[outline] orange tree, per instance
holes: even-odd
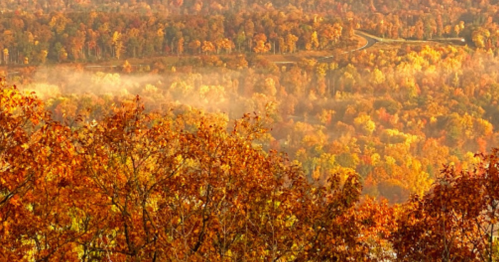
[[[79,198],[65,187],[73,183],[72,172],[76,162],[69,128],[51,120],[49,113],[44,110],[42,102],[32,94],[24,95],[15,88],[6,88],[2,86],[0,92],[0,261],[45,260],[57,255],[58,259],[67,259],[78,258],[68,251],[74,250],[78,233],[71,226],[72,208],[73,202],[70,197]]]
[[[236,122],[230,132],[215,120],[190,114],[162,117],[152,114],[145,114],[139,103],[129,103],[113,110],[113,114],[102,122],[87,125],[75,133],[78,151],[83,158],[81,171],[82,181],[96,192],[92,204],[83,212],[90,212],[88,216],[99,219],[93,226],[95,241],[86,243],[85,250],[90,254],[102,257],[111,256],[118,260],[191,260],[195,261],[214,260],[262,260],[269,261],[307,259],[321,260],[328,259],[369,258],[369,246],[361,240],[363,225],[353,214],[360,195],[360,186],[357,174],[348,174],[346,181],[340,181],[340,174],[333,174],[326,185],[314,187],[307,182],[299,168],[290,164],[281,154],[272,151],[265,154],[254,141],[266,133],[259,118],[247,116]],[[370,228],[377,225],[365,224]]]
[[[178,115],[174,110],[165,115],[145,112],[138,98],[113,107],[101,121],[82,122],[75,127],[53,121],[41,102],[32,95],[24,95],[16,89],[2,86],[0,94],[0,152],[1,156],[0,199],[0,260],[11,261],[101,261],[157,261],[256,260],[273,261],[296,260],[334,261],[351,259],[374,260],[383,252],[371,253],[370,248],[385,246],[389,229],[383,225],[391,216],[392,209],[371,201],[359,203],[361,188],[357,174],[331,174],[327,184],[314,186],[306,180],[301,168],[289,162],[284,155],[274,151],[264,152],[257,141],[267,133],[259,117],[245,116],[228,129],[224,118],[192,110]]]
[[[398,259],[405,261],[497,261],[497,246],[494,239],[498,228],[497,222],[499,214],[499,174],[497,169],[499,160],[499,150],[495,148],[490,155],[476,155],[480,160],[473,170],[465,171],[458,171],[452,167],[448,166],[442,171],[442,176],[429,193],[422,197],[414,197],[406,204],[398,220],[398,228],[392,236],[392,243]]]

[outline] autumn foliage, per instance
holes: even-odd
[[[386,239],[387,233],[380,229],[384,226],[378,218],[391,209],[384,204],[378,204],[370,200],[359,204],[361,188],[358,175],[351,173],[344,176],[332,174],[325,185],[314,185],[308,182],[299,167],[293,165],[282,155],[274,151],[264,152],[254,141],[265,133],[261,118],[247,116],[235,122],[232,128],[216,124],[207,116],[145,113],[139,100],[125,102],[111,109],[105,119],[72,126],[54,121],[43,107],[43,103],[32,95],[24,95],[15,88],[2,87],[0,95],[2,137],[1,145],[0,260],[5,261],[57,260],[72,261],[166,261],[302,260],[333,261],[352,259],[372,259],[370,247]],[[381,232],[368,235],[362,232],[377,232]]]
[[[393,206],[362,196],[361,177],[352,170],[343,169],[324,175],[308,177],[298,161],[289,161],[285,155],[274,150],[265,149],[268,136],[267,124],[273,118],[247,115],[231,124],[219,115],[177,108],[161,113],[146,110],[139,97],[123,100],[107,109],[101,109],[102,119],[89,121],[84,115],[58,122],[34,94],[25,94],[16,88],[2,85],[0,95],[1,158],[0,201],[0,261],[105,261],[240,261],[346,261],[350,260],[371,261],[495,261],[498,255],[496,242],[498,209],[498,151],[476,155],[468,168],[447,165],[429,191],[414,196],[401,205]],[[345,155],[337,161],[348,161]]]
[[[18,85],[18,89],[0,82],[0,261],[423,261],[498,261],[497,223],[499,184],[497,168],[499,136],[499,1],[441,0],[306,0],[207,0],[4,0],[0,2],[0,77]]]
[[[290,54],[299,51],[322,50],[350,46],[359,41],[354,36],[356,30],[360,29],[382,37],[440,41],[444,38],[465,38],[467,43],[480,49],[497,51],[499,43],[497,2],[491,1],[447,0],[424,1],[418,0],[408,1],[378,0],[353,2],[349,0],[269,1],[243,0],[219,0],[207,2],[188,0],[157,0],[122,0],[118,1],[96,0],[51,0],[23,1],[5,0],[0,3],[2,14],[0,18],[0,64],[18,65],[75,62],[92,62],[104,60],[172,55],[227,54],[237,53],[276,54]]]
[[[431,191],[422,197],[415,196],[405,204],[404,209],[397,220],[398,228],[392,236],[393,246],[398,258],[404,261],[419,261],[432,260],[437,258],[441,261],[497,261],[499,253],[498,244],[496,238],[498,230],[499,202],[499,175],[498,170],[499,150],[495,149],[491,155],[480,155],[481,160],[472,170],[460,171],[451,166],[447,166],[442,172],[442,176],[436,183]]]

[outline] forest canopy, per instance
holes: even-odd
[[[499,260],[497,239],[499,128],[499,3],[495,0],[314,0],[302,1],[208,0],[0,0],[0,237],[0,261],[490,261]]]
[[[118,260],[176,261],[235,260],[286,260],[343,261],[352,259],[370,261],[400,258],[415,260],[439,257],[493,261],[497,255],[496,243],[492,237],[498,214],[498,149],[490,155],[478,155],[475,167],[468,171],[459,171],[449,165],[430,191],[395,208],[361,195],[362,187],[359,175],[352,171],[330,173],[325,181],[309,180],[301,168],[274,150],[264,151],[260,142],[267,134],[265,118],[246,115],[228,128],[226,118],[200,111],[183,111],[173,107],[168,114],[147,113],[140,99],[124,100],[104,111],[102,120],[87,122],[77,117],[73,123],[55,121],[42,102],[32,94],[24,94],[15,88],[2,86],[0,90],[0,126],[2,131],[0,150],[2,176],[0,182],[0,238],[2,259],[8,261],[54,260],[83,261]]]

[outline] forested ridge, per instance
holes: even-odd
[[[259,1],[137,0],[0,0],[0,249],[0,261],[498,261],[499,146],[499,26],[499,1],[490,0],[361,0]]]
[[[87,62],[104,60],[168,55],[238,53],[294,53],[301,50],[321,50],[350,45],[357,40],[352,38],[356,29],[365,30],[382,37],[412,39],[438,39],[444,37],[464,37],[470,44],[480,48],[496,50],[499,44],[497,29],[499,20],[497,6],[489,1],[386,1],[361,1],[353,5],[350,1],[270,2],[263,4],[258,1],[229,1],[225,2],[185,1],[117,1],[93,3],[89,1],[2,1],[4,11],[0,17],[2,64],[38,64],[70,61]]]

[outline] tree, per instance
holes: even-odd
[[[176,47],[177,55],[179,55],[183,54],[184,50],[184,45],[185,39],[182,37],[181,37],[177,40]]]
[[[298,41],[298,37],[292,34],[288,34],[286,37],[286,44],[290,53],[294,53],[296,50],[296,42]]]
[[[199,52],[201,46],[201,42],[198,40],[194,40],[190,42],[188,46],[191,51],[192,54],[200,53]]]
[[[112,44],[114,49],[115,58],[120,59],[122,53],[125,48],[124,47],[122,39],[122,34],[119,32],[115,31],[113,34],[112,40]]]
[[[211,42],[207,41],[203,41],[202,49],[203,53],[208,54],[208,53],[212,53],[216,51],[215,45]]]
[[[370,135],[374,132],[376,128],[376,124],[372,121],[369,115],[360,115],[354,119],[354,123],[356,127],[357,127],[362,131],[368,135]]]
[[[9,50],[8,48],[4,48],[3,51],[3,60],[5,64],[8,64],[9,60]]]
[[[271,48],[271,47],[270,43],[267,42],[267,38],[265,34],[256,34],[253,40],[255,43],[253,50],[256,53],[264,53],[268,52]]]
[[[497,224],[499,213],[499,173],[497,169],[499,161],[499,149],[494,149],[490,155],[476,155],[481,159],[478,164],[468,170],[457,171],[455,167],[447,166],[442,172],[442,176],[435,184],[432,190],[423,196],[415,196],[405,205],[404,210],[397,222],[399,226],[391,238],[398,258],[404,260],[425,260],[450,261],[454,260],[471,261],[496,261],[498,254],[494,236],[498,232]]]
[[[51,203],[58,191],[54,191],[53,185],[58,183],[69,162],[71,148],[67,145],[67,138],[63,134],[67,129],[51,121],[48,113],[44,110],[42,102],[32,94],[26,96],[14,87],[6,87],[2,85],[0,89],[0,171],[2,175],[0,182],[0,252],[4,260],[16,261],[36,259],[40,260],[49,258],[57,251],[65,253],[64,249],[59,249],[70,232],[59,232],[65,222],[62,218],[58,224],[51,220],[58,211]],[[32,254],[27,254],[25,250],[32,250]],[[51,181],[46,181],[49,176]],[[28,228],[26,223],[31,223]]]
[[[312,49],[317,49],[319,46],[319,40],[317,32],[318,31],[314,31],[311,35],[310,46],[311,44]]]
[[[215,115],[202,116],[198,110],[188,110],[179,115],[175,108],[170,115],[146,112],[139,99],[122,101],[120,106],[112,106],[102,119],[90,122],[60,123],[53,120],[34,96],[24,95],[15,89],[2,87],[0,94],[0,167],[2,171],[0,182],[0,253],[3,259],[14,261],[48,260],[85,261],[103,260],[124,261],[246,260],[260,259],[265,260],[368,260],[372,255],[369,248],[381,245],[385,236],[366,232],[385,232],[379,223],[371,222],[386,211],[386,207],[369,202],[358,205],[361,189],[359,176],[346,170],[328,175],[325,184],[313,185],[298,166],[276,151],[263,151],[259,143],[267,137],[266,118],[246,115],[228,128],[226,118]]]

